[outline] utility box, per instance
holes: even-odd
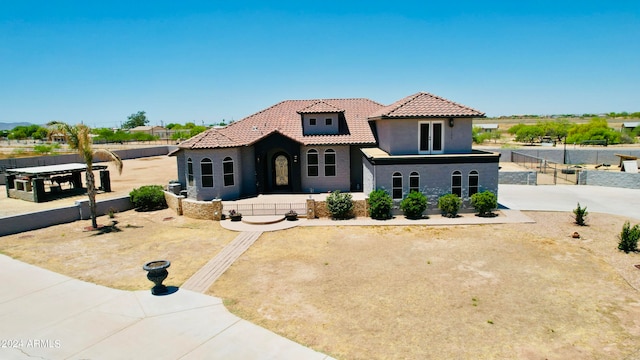
[[[176,195],[180,195],[181,189],[181,184],[179,183],[170,183],[168,186],[168,191]]]

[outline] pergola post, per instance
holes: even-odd
[[[111,192],[110,175],[109,171],[107,170],[103,170],[99,172],[100,182],[100,187],[103,191],[107,192]]]

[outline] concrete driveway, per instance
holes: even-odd
[[[499,185],[498,200],[499,204],[510,209],[521,210],[572,211],[579,202],[582,207],[586,206],[588,211],[592,213],[596,212],[614,214],[632,218],[640,219],[640,189],[631,189],[595,186],[557,185],[540,185],[536,186],[518,185]]]

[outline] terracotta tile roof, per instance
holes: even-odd
[[[368,116],[384,106],[369,99],[316,99],[314,100],[289,100],[278,103],[266,109],[233,123],[222,129],[210,129],[181,143],[178,147],[197,149],[218,148],[250,145],[273,133],[279,133],[305,145],[354,144],[375,144],[375,140],[368,121]],[[311,112],[343,112],[346,128],[341,134],[331,135],[303,135],[301,114]]]
[[[451,101],[425,92],[421,92],[402,99],[371,114],[370,118],[392,118],[415,117],[481,117],[485,114],[475,109]]]
[[[322,100],[319,100],[303,109],[298,111],[299,114],[306,113],[339,113],[345,111],[338,108],[330,104],[329,104]]]
[[[233,147],[238,145],[239,141],[233,138],[226,134],[222,133],[221,129],[210,129],[182,142],[179,146],[180,148],[203,149],[211,148],[224,147]]]

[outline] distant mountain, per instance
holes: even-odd
[[[33,124],[26,122],[7,123],[0,122],[0,130],[10,130],[16,127],[17,126],[28,126]]]

